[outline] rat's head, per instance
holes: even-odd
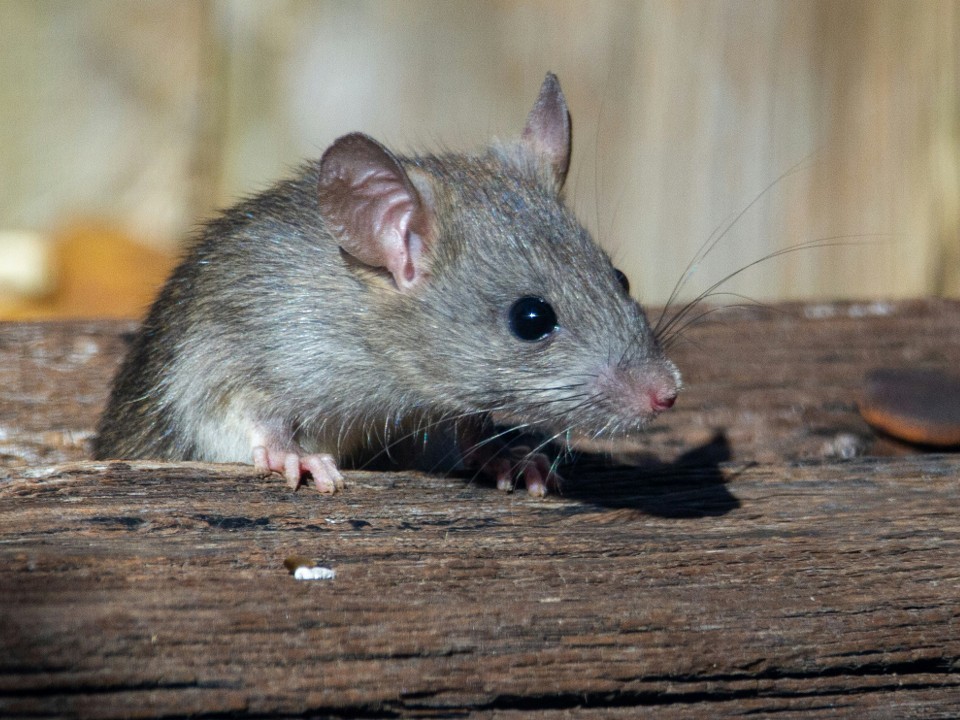
[[[540,430],[572,446],[590,449],[613,448],[642,429],[656,414],[672,405],[680,385],[676,367],[666,360],[639,304],[630,297],[626,279],[562,203],[561,191],[570,159],[570,122],[565,101],[555,76],[548,74],[519,141],[472,158],[460,155],[399,159],[365,135],[349,135],[335,142],[320,161],[320,209],[345,253],[357,262],[358,277],[370,284],[383,318],[381,351],[396,359],[391,363],[412,397],[450,413],[488,412],[497,423]]]

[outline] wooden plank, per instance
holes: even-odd
[[[854,399],[865,368],[879,364],[943,365],[960,361],[960,304],[926,302],[878,306],[797,306],[748,313],[694,330],[678,355],[687,379],[686,394],[650,437],[650,454],[640,468],[574,467],[562,495],[540,500],[501,494],[461,478],[352,472],[348,491],[331,498],[255,477],[247,466],[84,461],[85,446],[129,326],[108,323],[0,326],[0,414],[4,459],[0,467],[0,715],[111,717],[313,715],[337,717],[735,717],[776,713],[785,717],[952,717],[960,705],[960,513],[960,455],[837,457],[843,452],[886,453],[855,414]],[[333,581],[296,582],[282,564],[292,554],[308,555],[338,571]]]
[[[684,374],[685,389],[674,408],[651,427],[645,449],[658,458],[670,460],[709,444],[721,432],[734,459],[764,461],[893,451],[881,445],[856,412],[855,402],[867,368],[878,366],[960,367],[960,302],[932,300],[910,302],[791,304],[726,311],[688,331],[671,353]],[[133,323],[105,321],[64,323],[0,323],[0,465],[70,462],[90,456],[87,444],[125,345],[124,336],[135,328]]]
[[[539,501],[518,494],[507,496],[458,480],[412,475],[350,474],[350,491],[329,499],[256,478],[243,469],[118,463],[47,467],[5,483],[0,493],[1,556],[0,711],[4,714],[76,714],[109,717],[196,714],[220,712],[415,716],[428,710],[455,715],[472,711],[630,707],[681,718],[698,706],[710,717],[791,710],[829,718],[885,705],[891,718],[960,708],[960,607],[960,524],[954,502],[960,490],[960,458],[935,457],[752,467],[647,477],[622,473],[581,482],[565,496]],[[291,553],[312,556],[338,572],[334,581],[296,582],[282,564]]]
[[[89,456],[88,443],[93,433],[98,413],[104,404],[112,377],[125,349],[124,337],[135,329],[132,322],[99,321],[95,322],[32,323],[0,323],[0,466],[32,465],[82,459]]]

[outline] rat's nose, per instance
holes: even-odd
[[[679,372],[667,361],[658,366],[647,363],[615,368],[612,373],[600,381],[605,385],[604,392],[616,406],[632,416],[644,422],[653,416],[672,407],[676,401],[680,388]]]
[[[650,393],[650,399],[651,409],[656,412],[660,412],[671,408],[675,403],[677,395],[676,390],[659,392],[655,391]]]

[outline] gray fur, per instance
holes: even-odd
[[[318,206],[319,161],[305,165],[296,177],[230,209],[204,227],[160,293],[120,369],[94,444],[95,457],[190,459],[251,462],[249,422],[268,428],[292,448],[309,452],[329,452],[341,460],[378,450],[385,438],[441,417],[485,416],[552,434],[613,439],[633,437],[653,415],[625,405],[619,388],[643,387],[653,378],[677,388],[680,376],[661,352],[639,305],[620,288],[610,261],[563,203],[556,174],[521,142],[470,155],[446,154],[397,158],[428,198],[437,237],[429,250],[429,278],[409,292],[398,291],[389,273],[362,265],[341,250]],[[543,297],[554,306],[561,329],[543,343],[524,342],[511,334],[506,316],[514,300],[527,294]]]

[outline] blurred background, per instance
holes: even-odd
[[[403,2],[271,0],[150,0],[144,1],[0,0],[0,318],[140,316],[195,224],[222,206],[265,187],[348,131],[363,130],[396,150],[476,148],[491,137],[518,134],[547,69],[558,73],[574,119],[574,153],[567,200],[631,279],[634,292],[645,304],[660,305],[716,230],[727,230],[685,284],[686,297],[770,253],[811,241],[842,246],[793,252],[750,268],[725,287],[761,300],[960,296],[960,4],[935,0],[502,1],[407,0]]]

